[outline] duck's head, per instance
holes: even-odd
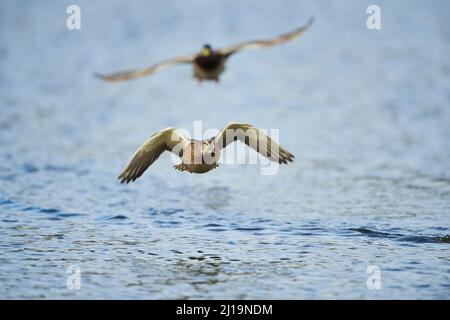
[[[210,45],[209,44],[205,44],[202,49],[202,55],[205,56],[210,56],[212,53],[212,49]]]

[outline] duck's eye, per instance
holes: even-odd
[[[213,157],[215,157],[215,152],[213,150],[211,153],[212,158]]]

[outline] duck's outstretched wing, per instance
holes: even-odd
[[[233,142],[238,140],[244,143],[259,153],[272,161],[286,164],[293,161],[294,157],[292,154],[280,146],[264,133],[263,131],[248,124],[232,122],[222,129],[215,138],[216,146],[220,149],[224,148]]]
[[[289,41],[293,40],[301,36],[312,24],[314,20],[313,18],[310,18],[307,24],[291,32],[277,36],[277,37],[265,40],[257,40],[244,42],[236,45],[216,50],[225,56],[229,56],[241,50],[245,49],[264,48],[269,47]]]
[[[158,132],[153,135],[136,151],[128,165],[125,168],[118,178],[122,183],[127,182],[134,181],[141,176],[148,167],[165,151],[170,151],[181,157],[183,148],[189,143],[189,140],[178,132],[173,128],[168,128]]]
[[[192,63],[197,55],[196,54],[188,55],[171,59],[166,60],[162,62],[151,66],[146,68],[136,70],[119,72],[107,75],[104,75],[96,73],[94,75],[104,80],[114,82],[125,81],[139,78],[156,72],[166,68],[170,66],[179,64]]]

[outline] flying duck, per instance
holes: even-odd
[[[164,151],[170,151],[181,158],[182,163],[174,166],[177,170],[200,174],[205,173],[218,167],[218,161],[222,150],[232,142],[239,140],[269,159],[280,164],[286,164],[293,161],[294,156],[276,143],[261,130],[248,124],[233,122],[227,125],[219,132],[217,136],[207,139],[201,140],[188,139],[175,129],[170,127],[155,133],[137,150],[128,164],[118,178],[121,183],[128,183],[139,178],[152,163],[157,160]]]
[[[199,82],[204,81],[214,81],[218,82],[221,75],[225,68],[225,63],[231,55],[244,49],[263,48],[269,47],[296,39],[304,33],[310,26],[314,22],[312,17],[306,25],[299,28],[291,32],[266,40],[260,40],[248,41],[232,46],[220,49],[213,49],[210,44],[205,44],[200,53],[191,54],[166,60],[162,62],[143,69],[115,73],[107,75],[95,74],[98,78],[113,82],[125,81],[138,78],[149,75],[173,65],[182,64],[193,64],[193,75]]]

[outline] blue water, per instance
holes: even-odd
[[[65,29],[67,1],[0,1],[0,298],[77,298],[158,299],[162,298],[333,299],[450,299],[450,48],[449,1],[376,1],[381,8],[382,30],[370,31],[366,27],[368,1],[165,1],[76,1],[81,8],[82,30]],[[204,129],[222,127],[230,121],[247,122],[261,128],[280,130],[280,143],[296,156],[294,163],[281,167],[276,175],[262,176],[258,165],[226,165],[201,176],[173,171],[170,154],[165,154],[135,183],[121,186],[115,178],[140,144],[155,131],[170,126],[193,130],[194,120],[202,120]],[[206,41],[217,46],[274,35],[304,24],[311,15],[316,18],[314,26],[297,42],[265,50],[243,52],[230,59],[220,84],[196,84],[188,66],[173,67],[151,77],[120,84],[103,83],[92,76],[93,72],[108,72],[146,66],[162,59],[198,50]],[[372,264],[380,269],[380,289],[367,288],[368,268]],[[68,266],[78,267],[81,273],[79,290],[67,287]]]

